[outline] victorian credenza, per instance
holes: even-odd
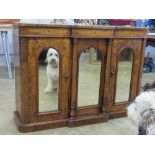
[[[126,108],[129,103],[133,101],[139,92],[141,79],[141,75],[143,67],[143,61],[145,45],[146,43],[147,29],[143,28],[123,27],[88,26],[72,25],[74,26],[65,25],[25,24],[19,23],[21,24],[14,24],[15,70],[16,105],[16,110],[14,113],[15,121],[20,132],[28,132],[60,127],[66,127],[64,126],[72,127],[89,124],[105,122],[113,118],[117,118],[126,116]],[[39,112],[39,70],[38,72],[39,65],[38,60],[42,51],[49,48],[53,48],[58,51],[60,59],[59,70],[59,84],[58,105],[58,109],[53,111],[48,110],[43,112]],[[99,75],[98,100],[91,105],[83,106],[78,106],[78,89],[79,67],[79,61],[81,53],[84,49],[94,47],[100,51],[101,70]],[[120,74],[119,67],[121,63],[128,68],[121,67],[121,70],[127,71],[131,71],[120,76],[126,76],[131,78],[118,80]],[[127,96],[125,99],[117,99],[118,91],[122,97]],[[129,91],[125,94],[125,90],[128,86]],[[127,81],[128,82],[127,86],[123,83]],[[118,90],[118,85],[122,87]],[[86,100],[89,98],[87,95]]]

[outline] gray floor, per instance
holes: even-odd
[[[84,126],[72,128],[66,128],[68,127],[53,129],[47,130],[29,133],[24,133],[26,134],[45,135],[133,135],[137,134],[137,130],[131,123],[127,118],[122,118],[118,119],[115,119],[111,120],[106,123],[97,124]],[[15,98],[14,93],[15,95],[15,89],[14,80],[5,79],[7,78],[7,76],[6,72],[2,69],[0,72],[0,118],[1,116],[0,125],[0,134],[3,135],[11,135],[24,134],[19,132],[18,131],[14,122],[13,117],[13,112],[15,109]],[[154,74],[154,73],[150,74],[145,74],[143,78],[143,80],[147,78],[148,81],[152,81]]]

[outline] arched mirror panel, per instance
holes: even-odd
[[[122,102],[127,101],[129,100],[130,90],[131,77],[132,73],[133,56],[133,50],[134,49],[126,47],[128,48],[125,48],[119,53],[118,58],[118,64],[117,81],[116,90],[115,103],[118,104]]]
[[[80,54],[79,63],[79,68],[78,87],[78,105],[79,107],[93,105],[97,105],[99,101],[100,80],[101,68],[101,63],[103,59],[103,55],[101,53],[97,48],[91,47],[83,50],[81,56]]]
[[[55,111],[58,110],[58,103],[59,85],[59,56],[58,51],[53,48],[49,48],[42,51],[39,56],[39,77],[39,112]]]

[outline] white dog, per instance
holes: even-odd
[[[47,64],[46,72],[47,76],[47,86],[45,90],[43,91],[46,93],[50,93],[55,89],[57,89],[57,93],[58,93],[59,85],[59,57],[58,53],[55,49],[51,48],[50,48],[47,53],[46,60],[45,60]]]
[[[132,104],[131,103],[127,109],[128,111],[128,117],[138,128],[139,135],[154,135],[155,133],[155,92],[149,91],[151,92],[144,92],[139,95]]]

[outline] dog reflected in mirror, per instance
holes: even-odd
[[[128,117],[133,123],[134,125],[138,127],[138,134],[141,135],[155,135],[155,92],[151,91],[147,92],[143,92],[138,96],[136,98],[134,102],[129,105],[127,109]]]
[[[53,90],[56,90],[58,95],[59,90],[59,56],[58,52],[54,49],[53,48],[49,48],[47,53],[45,62],[47,63],[46,71],[47,79],[47,85],[44,91],[46,93],[50,93],[55,91]]]

